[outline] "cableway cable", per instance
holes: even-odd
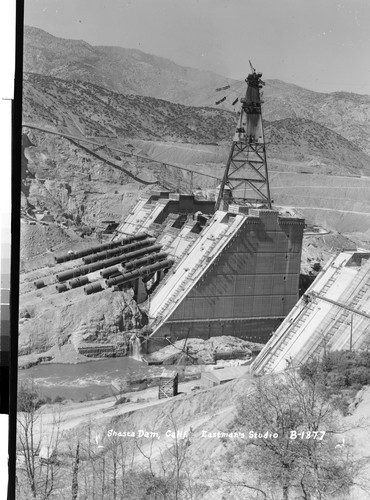
[[[27,123],[23,123],[22,127],[38,130],[49,134],[61,137],[74,141],[84,142],[101,147],[105,146],[112,151],[114,151],[147,161],[152,161],[159,164],[185,171],[195,174],[215,179],[220,182],[221,178],[209,174],[196,171],[186,167],[162,161],[160,161],[143,154],[138,154],[131,151],[118,149],[107,145],[102,145],[94,141],[81,137],[73,136],[53,131]],[[155,184],[159,182],[150,182],[137,178],[135,175],[123,168],[110,162],[111,166],[121,170],[134,179],[144,184]],[[100,156],[87,148],[85,149],[93,155]],[[98,158],[105,162],[109,164],[109,161],[104,158]],[[79,147],[84,148],[80,143],[75,143]]]

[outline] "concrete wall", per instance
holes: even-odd
[[[298,299],[298,286],[304,221],[300,219],[286,218],[279,218],[276,211],[261,210],[258,218],[246,218],[246,222],[211,266],[176,309],[156,336],[169,335],[173,341],[183,338],[189,333],[190,337],[208,338],[217,335],[231,335],[257,342],[266,342],[272,333],[280,324]]]
[[[214,210],[215,202],[206,200],[199,200],[194,197],[194,195],[182,195],[170,194],[170,199],[154,222],[161,225],[168,215],[173,214],[188,214],[195,213],[199,211],[206,214],[213,214]],[[152,202],[156,200],[152,197],[150,199]]]

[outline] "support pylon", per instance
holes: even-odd
[[[234,137],[222,182],[220,188],[215,208],[216,210],[220,209],[227,210],[230,204],[234,204],[252,207],[265,207],[271,209],[271,202],[263,124],[262,118],[260,90],[265,83],[261,80],[262,73],[256,73],[251,64],[252,72],[245,80],[248,84],[245,97],[240,100],[242,104]]]

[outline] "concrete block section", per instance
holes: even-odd
[[[344,350],[368,350],[370,343],[370,264],[369,252],[342,252],[336,257],[329,261],[302,298],[293,307],[281,325],[253,363],[252,368],[256,374],[284,371],[287,367],[298,366],[313,358],[319,358],[329,351]]]
[[[221,211],[216,212],[208,222],[205,228],[173,271],[172,275],[161,290],[164,305],[160,307],[160,297],[153,296],[151,314],[162,313],[162,319],[153,321],[155,336],[169,335],[174,339],[180,339],[186,336],[206,338],[215,335],[231,335],[260,342],[266,342],[298,299],[298,287],[304,219],[286,216],[283,221],[276,210],[258,210],[254,216],[242,213],[230,216]]]

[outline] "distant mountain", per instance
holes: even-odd
[[[370,96],[345,92],[323,93],[314,92],[295,85],[285,83],[279,80],[267,80],[264,92],[264,118],[270,121],[280,120],[286,118],[300,118],[315,121],[335,131],[355,144],[369,154],[370,150]]]
[[[67,80],[77,80],[92,83],[125,94],[134,94],[153,97],[179,103],[200,104],[204,101],[204,96],[214,92],[215,88],[234,81],[214,73],[181,66],[167,59],[145,53],[139,50],[119,47],[92,46],[81,40],[72,40],[55,37],[40,29],[25,25],[24,34],[24,71],[56,77]],[[199,99],[194,100],[194,95],[199,95]]]
[[[236,114],[225,110],[203,107],[186,106],[154,98],[134,95],[124,95],[89,83],[67,81],[49,76],[26,74],[24,78],[23,105],[23,121],[28,124],[67,134],[95,138],[116,138],[120,140],[170,141],[184,143],[199,144],[221,143],[222,147],[214,151],[214,157],[210,156],[208,161],[226,163],[228,149],[234,133],[236,121]],[[286,118],[284,119],[265,123],[268,157],[298,164],[309,164],[315,169],[328,166],[335,168],[337,172],[359,174],[370,169],[370,158],[357,146],[326,127],[315,122],[298,118]],[[170,157],[166,160],[185,163],[180,156],[178,159]],[[202,163],[201,155],[197,161],[193,154],[194,163]]]
[[[266,123],[265,132],[269,157],[291,162],[304,162],[314,167],[314,171],[320,172],[320,166],[330,165],[334,167],[333,173],[370,174],[370,157],[355,144],[332,130],[314,121],[300,118],[286,118],[284,119]],[[345,167],[344,171],[341,167]]]
[[[191,106],[215,106],[216,100],[229,93],[228,100],[221,104],[225,109],[232,110],[231,103],[244,92],[245,88],[242,84],[211,72],[183,67],[165,58],[147,54],[138,50],[115,47],[92,46],[81,40],[71,40],[55,37],[44,31],[37,28],[26,26],[24,32],[24,71],[61,78],[68,81],[75,80],[91,83],[124,94],[134,94],[158,98]],[[264,118],[270,121],[281,120],[287,118],[298,118],[315,121],[333,130],[354,143],[370,155],[370,96],[345,92],[323,93],[314,92],[279,80],[267,80],[264,92]],[[230,83],[232,88],[226,92],[215,93],[215,89]]]

